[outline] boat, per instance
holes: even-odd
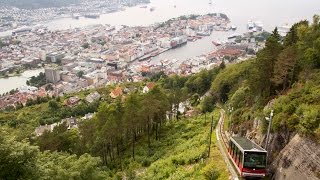
[[[139,8],[147,8],[147,6],[142,6]]]
[[[100,17],[100,15],[98,14],[88,14],[84,15],[85,18],[89,18],[96,19]]]
[[[164,59],[166,60],[162,60],[160,61],[162,66],[168,66],[170,62],[169,61],[168,59]]]
[[[229,36],[228,35],[228,39],[233,39],[240,36],[239,34],[233,34]]]
[[[248,31],[252,33],[254,32],[263,31],[263,25],[261,21],[257,21],[253,22],[252,20],[249,20],[247,26]]]
[[[176,37],[172,39],[170,44],[172,48],[173,48],[183,45],[187,43],[188,39],[186,36],[179,36],[181,37]]]
[[[196,35],[203,36],[210,36],[210,32],[208,31],[200,31],[196,33],[198,34]]]
[[[79,19],[80,18],[80,14],[73,14],[72,17],[74,19]]]
[[[106,13],[110,13],[117,12],[119,9],[115,7],[111,7],[104,12]]]
[[[247,24],[247,28],[248,30],[252,30],[255,26],[252,20],[249,20]]]
[[[212,42],[215,46],[219,46],[222,45],[221,41],[212,41]]]
[[[262,31],[263,29],[263,23],[261,21],[257,21],[255,22],[254,23],[255,27],[257,30],[258,31]]]
[[[32,28],[30,27],[24,26],[20,28],[18,28],[12,31],[12,35],[15,35],[21,33],[27,33],[32,31]]]
[[[231,30],[235,31],[237,28],[237,26],[233,25],[231,26]]]

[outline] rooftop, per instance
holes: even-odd
[[[266,150],[254,143],[250,140],[246,138],[242,137],[232,137],[231,140],[237,144],[245,151],[262,151],[266,152]]]

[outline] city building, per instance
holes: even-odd
[[[56,68],[46,68],[45,70],[45,74],[47,83],[53,83],[55,84],[59,82],[61,78],[60,77],[60,71]]]

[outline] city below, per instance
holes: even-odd
[[[185,60],[171,59],[152,60],[157,56],[164,52],[183,46],[188,43],[193,43],[198,40],[210,36],[212,32],[225,31],[234,31],[238,28],[231,24],[226,14],[214,13],[216,14],[183,16],[149,26],[139,26],[135,27],[123,26],[117,28],[110,25],[94,25],[83,28],[55,31],[51,31],[44,27],[39,27],[32,29],[24,29],[14,32],[13,36],[9,36],[2,39],[2,48],[0,52],[1,62],[0,73],[2,77],[14,76],[26,69],[45,68],[44,75],[37,78],[45,78],[46,83],[38,84],[26,83],[29,84],[13,90],[3,95],[0,100],[0,109],[9,106],[13,106],[18,103],[26,104],[28,99],[36,99],[38,95],[60,96],[82,90],[104,86],[108,84],[114,84],[131,81],[138,82],[155,73],[162,72],[168,75],[175,74],[184,76],[197,73],[204,69],[211,69],[223,62],[227,64],[240,61],[252,56],[264,46],[264,41],[269,34],[263,30],[263,24],[259,22],[248,21],[246,33],[242,34],[232,33],[226,40],[212,41],[212,52]],[[279,31],[284,35],[290,29],[284,27]]]

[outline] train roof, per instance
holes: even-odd
[[[261,152],[267,152],[267,151],[255,143],[248,139],[243,137],[232,137],[231,140],[244,151],[248,151]]]

